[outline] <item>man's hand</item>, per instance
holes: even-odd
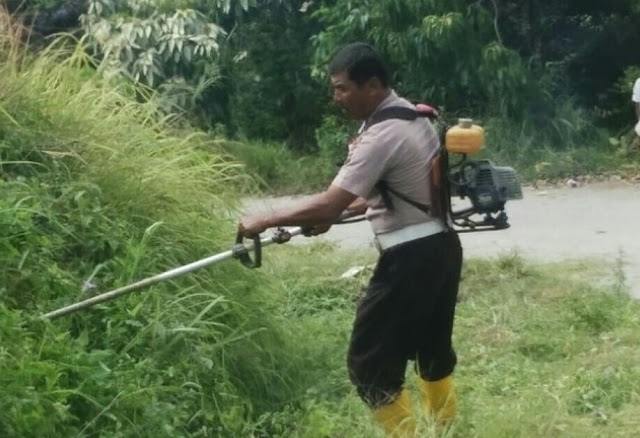
[[[238,232],[242,235],[247,238],[252,238],[260,234],[265,231],[268,227],[266,218],[263,216],[247,216],[242,218],[238,224]]]
[[[307,237],[310,237],[319,235],[325,233],[330,229],[332,225],[331,224],[328,224],[324,225],[318,225],[310,227],[305,227],[302,234]]]
[[[330,185],[326,191],[286,209],[277,210],[265,215],[244,216],[238,224],[238,232],[246,238],[253,238],[269,228],[283,226],[294,226],[311,227],[311,235],[316,235],[327,231],[331,225],[316,225],[331,223],[355,200],[357,196],[335,185]]]

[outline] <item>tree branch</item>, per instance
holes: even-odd
[[[504,46],[500,32],[498,24],[499,15],[498,4],[498,0],[490,0],[493,5],[494,11],[494,22],[493,20],[495,34],[499,44],[502,46]]]

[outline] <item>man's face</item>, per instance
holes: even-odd
[[[331,76],[331,81],[333,89],[333,100],[339,105],[344,108],[350,117],[359,120],[364,120],[368,118],[371,113],[375,108],[371,108],[371,92],[369,82],[360,85],[349,79],[347,72],[342,72]]]

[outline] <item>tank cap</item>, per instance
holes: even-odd
[[[459,118],[458,120],[458,124],[461,126],[465,128],[469,128],[471,127],[473,123],[473,119],[469,118]]]

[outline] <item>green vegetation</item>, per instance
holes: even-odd
[[[375,253],[345,253],[323,243],[269,247],[263,270],[250,271],[233,262],[223,263],[50,323],[39,318],[42,313],[85,298],[85,280],[104,291],[229,248],[240,195],[288,178],[297,184],[330,179],[327,165],[290,167],[291,151],[271,141],[239,143],[191,129],[183,117],[166,114],[166,105],[154,94],[119,77],[104,78],[80,45],[64,40],[29,56],[20,44],[20,30],[3,17],[0,39],[0,320],[0,437],[114,436],[173,437],[381,437],[348,381],[344,361],[354,305],[366,278],[340,279],[339,275],[350,266],[374,262]],[[460,358],[457,378],[462,403],[459,421],[444,436],[469,437],[522,436],[635,436],[640,427],[639,304],[626,297],[621,276],[610,279],[588,262],[538,266],[527,263],[514,254],[491,260],[473,260],[466,262],[455,337]],[[340,123],[328,115],[316,134],[322,163],[333,163],[342,140]],[[229,152],[235,150],[266,181],[255,184]],[[513,141],[527,138],[526,131],[509,122]],[[425,419],[421,424],[421,437],[434,433]]]
[[[256,181],[257,185],[244,187],[250,193],[254,192],[284,195],[315,192],[326,188],[332,180],[338,169],[335,160],[333,162],[321,155],[302,155],[294,153],[282,143],[272,142],[249,141],[235,142],[225,142],[225,150],[243,164],[246,170]]]
[[[576,261],[553,265],[528,264],[514,253],[499,258],[486,260],[468,260],[465,264],[454,339],[459,355],[457,381],[461,394],[461,414],[454,427],[442,436],[461,437],[489,437],[504,436],[537,437],[549,436],[576,437],[585,436],[634,437],[639,424],[637,414],[640,401],[640,373],[638,348],[639,303],[627,298],[621,278],[605,278],[603,273],[615,268],[615,264],[597,269],[589,261]],[[347,381],[344,363],[354,303],[370,272],[354,279],[337,279],[347,267],[374,261],[375,253],[362,254],[334,253],[325,245],[273,248],[264,270],[281,282],[286,313],[307,339],[309,351],[321,352],[324,360],[308,372],[315,373],[313,386],[305,389],[308,399],[301,411],[270,416],[276,429],[267,436],[331,437],[364,436],[382,436]],[[438,436],[423,417],[419,436]],[[414,383],[413,373],[409,368],[406,378],[412,388]],[[289,414],[291,425],[281,424]]]
[[[41,10],[35,21],[35,31],[47,34],[64,28],[82,35],[102,74],[137,83],[138,98],[152,94],[157,111],[184,125],[188,121],[199,127],[235,139],[224,144],[224,150],[242,162],[263,191],[277,194],[311,192],[326,187],[345,152],[345,143],[356,129],[331,107],[324,66],[335,49],[346,41],[362,40],[374,43],[389,61],[395,87],[402,95],[438,106],[449,124],[461,116],[476,118],[486,127],[488,143],[484,155],[501,164],[514,166],[526,181],[599,173],[636,177],[639,171],[638,150],[630,130],[634,116],[629,100],[632,81],[640,74],[640,67],[621,54],[634,51],[640,37],[633,20],[640,12],[631,0],[609,5],[569,1],[558,2],[551,8],[539,2],[474,3],[442,1],[331,1],[309,2],[284,0],[240,1],[222,0],[211,2],[187,1],[150,3],[140,1],[90,0],[86,12],[74,26],[74,20],[84,9],[75,2],[33,0],[7,6],[30,19],[29,11]],[[610,54],[614,37],[621,56]],[[597,70],[599,75],[587,78],[579,72]],[[554,29],[563,30],[562,44],[558,44]]]
[[[227,219],[237,197],[232,191],[246,183],[239,166],[225,155],[215,139],[172,129],[168,120],[159,118],[153,101],[142,105],[126,96],[132,92],[127,86],[117,87],[82,68],[83,58],[53,48],[33,59],[19,55],[12,40],[3,39],[0,63],[0,166],[0,244],[4,267],[0,272],[0,350],[0,436],[137,435],[160,436],[175,435],[211,436],[241,433],[248,418],[283,407],[292,397],[293,382],[304,380],[305,361],[289,340],[291,327],[273,309],[276,290],[235,263],[155,286],[145,294],[127,297],[95,310],[50,324],[38,320],[40,313],[86,297],[80,290],[88,278],[103,291],[228,248],[233,236],[233,223]]]
[[[227,151],[247,163],[266,187],[279,193],[314,189],[325,186],[335,162],[344,154],[345,141],[353,132],[331,104],[325,65],[338,47],[356,39],[374,44],[389,62],[394,89],[407,98],[437,106],[449,124],[462,115],[481,121],[488,133],[487,155],[501,164],[514,166],[527,180],[544,179],[592,173],[638,174],[639,150],[631,131],[635,119],[630,99],[632,83],[640,74],[640,67],[633,55],[640,44],[640,5],[634,0],[610,2],[563,0],[549,4],[540,0],[489,2],[437,0],[213,0],[185,0],[166,2],[103,0],[30,0],[7,3],[9,10],[29,23],[37,10],[34,41],[61,29],[81,36],[97,59],[97,70],[107,75],[120,77],[151,89],[159,112],[179,116],[204,130],[222,133],[237,141],[228,144]]]

